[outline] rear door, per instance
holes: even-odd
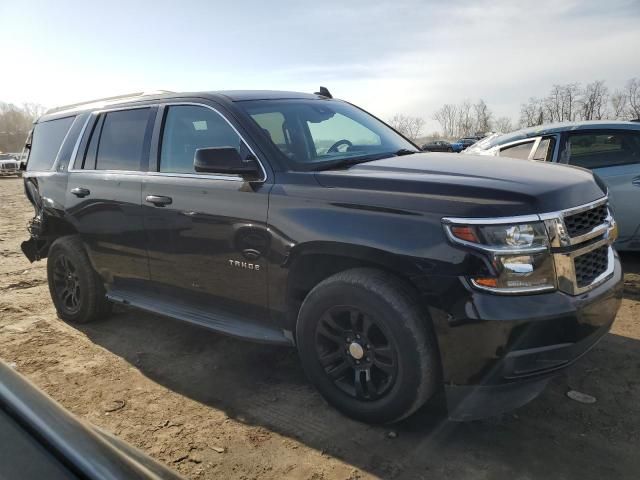
[[[149,272],[141,200],[142,180],[147,169],[150,138],[156,107],[140,107],[98,112],[89,119],[72,168],[70,169],[66,195],[66,211],[69,219],[83,239],[94,267],[107,283],[126,288],[132,283],[149,280]]]
[[[161,107],[157,124],[158,154],[153,156],[147,180],[144,184],[142,197],[144,206],[151,276],[156,292],[175,301],[176,308],[184,307],[210,313],[228,313],[249,319],[263,319],[267,317],[267,280],[266,261],[270,246],[270,235],[266,227],[269,186],[266,182],[247,182],[239,176],[199,173],[194,170],[193,161],[197,148],[218,147],[235,147],[244,159],[253,154],[232,123],[215,108],[203,104],[172,104]]]
[[[609,188],[610,199],[615,211],[615,218],[618,223],[620,236],[617,244],[618,248],[629,248],[640,249],[640,237],[639,233],[640,217],[637,210],[640,203],[640,131],[610,130],[591,130],[583,132],[567,133],[565,150],[569,164],[589,169],[602,178]]]

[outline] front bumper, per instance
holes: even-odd
[[[441,354],[447,404],[451,418],[461,420],[480,418],[501,413],[523,405],[539,394],[551,377],[574,362],[594,346],[611,327],[621,302],[623,285],[623,277],[619,257],[615,254],[613,275],[593,290],[574,296],[559,291],[538,295],[502,296],[467,290],[467,295],[446,319],[435,323]]]

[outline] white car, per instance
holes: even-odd
[[[14,175],[21,176],[20,163],[14,156],[6,154],[0,154],[0,176]]]

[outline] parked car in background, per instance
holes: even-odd
[[[449,142],[442,140],[437,140],[422,145],[421,148],[423,151],[438,152],[454,152],[453,148]]]
[[[97,480],[120,479],[156,480],[178,480],[182,477],[111,434],[79,420],[47,396],[7,365],[0,361],[0,460],[0,478],[4,480],[46,480],[78,479]]]
[[[7,176],[12,175],[21,176],[20,162],[11,154],[0,154],[0,176]]]
[[[460,152],[466,149],[477,142],[479,138],[473,137],[465,137],[451,143],[454,152]]]
[[[491,155],[551,162],[573,165],[591,170],[604,181],[608,188],[611,201],[619,228],[619,238],[616,244],[617,250],[640,250],[640,180],[640,123],[617,121],[590,121],[586,122],[570,122],[539,126],[520,130],[507,134],[483,139],[471,148],[465,150],[465,154]]]

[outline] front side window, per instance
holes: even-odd
[[[194,166],[194,157],[197,149],[215,147],[230,147],[238,149],[241,154],[244,147],[240,137],[227,121],[216,112],[206,107],[187,105],[168,106],[164,122],[159,168],[160,172],[175,173],[195,173]]]
[[[534,141],[522,143],[512,146],[510,146],[500,149],[500,156],[502,156],[520,159],[528,159],[532,149]]]
[[[341,160],[364,160],[393,156],[400,150],[416,151],[416,147],[376,118],[357,108],[344,102],[329,100],[310,100],[292,99],[290,100],[274,100],[242,101],[238,103],[260,127],[295,169],[304,170],[317,169]]]
[[[76,116],[69,117],[48,121],[36,124],[32,133],[31,146],[28,158],[28,170],[49,170],[51,169],[59,151],[63,141]]]
[[[83,169],[134,171],[140,171],[143,158],[145,139],[149,118],[150,108],[145,108],[108,112],[100,115],[94,124],[83,164]]]
[[[600,132],[570,134],[568,140],[569,164],[589,169],[600,168],[640,163],[640,132],[621,131],[610,133]]]

